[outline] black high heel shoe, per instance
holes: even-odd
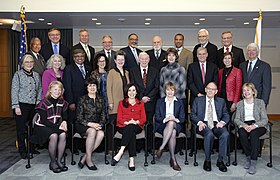
[[[78,161],[78,166],[81,170],[84,166],[84,163],[81,162],[83,158],[83,156],[81,156],[79,162]]]
[[[58,165],[56,168],[52,167],[52,166],[51,162],[49,165],[49,169],[55,173],[60,173],[62,171],[60,167]]]
[[[119,161],[118,161],[113,158],[111,162],[111,166],[115,166]]]
[[[58,163],[58,166],[61,170],[63,172],[68,171],[68,167],[64,165],[60,166]]]
[[[181,171],[181,169],[176,160],[173,161],[171,158],[169,162],[170,164],[170,168],[171,166],[174,170],[178,171]]]
[[[93,163],[93,166],[88,166],[86,162],[86,166],[87,166],[89,170],[97,170],[97,168]]]
[[[128,169],[131,171],[135,171],[135,166],[130,167],[130,165],[129,167],[130,161],[128,161]]]

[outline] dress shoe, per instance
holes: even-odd
[[[49,169],[55,173],[60,173],[62,171],[60,167],[56,166],[58,167],[53,167],[51,163],[49,165]]]
[[[218,169],[223,172],[227,172],[227,168],[224,163],[223,161],[219,161],[221,162],[217,162],[216,166],[220,168]]]
[[[207,161],[205,159],[204,163],[203,168],[205,171],[211,171],[211,161]]]
[[[162,150],[158,149],[160,150],[157,150],[156,155],[158,159],[160,159],[163,153],[163,148]]]
[[[81,162],[83,158],[83,156],[81,156],[79,162],[78,161],[78,166],[81,170],[84,166],[84,163]]]
[[[181,171],[181,169],[176,160],[174,160],[170,159],[169,164],[170,162],[170,167],[174,168],[173,169],[177,171]]]
[[[61,170],[63,172],[68,171],[68,167],[64,165],[60,166],[59,164],[58,166]]]
[[[115,166],[119,161],[118,161],[113,158],[111,162],[111,166]]]
[[[93,164],[92,166],[88,166],[86,163],[86,167],[87,166],[89,170],[97,170],[97,167]]]
[[[20,155],[21,159],[26,159],[27,158],[27,154],[24,152],[20,152]]]
[[[135,171],[135,166],[130,166],[132,167],[129,166],[130,162],[129,160],[128,162],[128,169],[131,171]]]

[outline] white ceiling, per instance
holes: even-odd
[[[169,13],[162,12],[158,13],[131,13],[113,13],[107,12],[101,13],[65,12],[57,13],[59,12],[45,12],[41,13],[35,12],[28,12],[26,15],[26,19],[35,22],[31,24],[28,24],[28,28],[36,29],[37,28],[49,28],[54,26],[61,28],[137,28],[207,28],[251,28],[256,26],[256,22],[252,19],[258,17],[258,12],[221,12],[215,13],[211,12],[199,12],[191,13],[185,12],[175,13],[167,12]],[[263,12],[263,28],[280,28],[280,10],[275,12]],[[8,18],[19,19],[19,12],[0,12],[0,18]],[[0,28],[10,28],[12,25],[1,25]],[[43,18],[46,20],[42,22],[37,19]],[[151,18],[151,21],[145,21],[145,18]],[[200,21],[199,18],[205,18],[205,21]],[[96,22],[100,22],[102,25],[96,25]],[[145,22],[150,22],[150,25],[145,25]],[[244,25],[244,22],[249,22],[249,25]],[[47,25],[48,22],[52,22],[51,26]],[[97,18],[97,21],[93,21],[92,18]],[[194,25],[195,22],[199,22],[199,25]],[[225,20],[227,19],[233,19],[231,20]]]

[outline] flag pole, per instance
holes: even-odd
[[[259,53],[258,57],[260,58],[261,54],[261,37],[262,31],[261,33],[262,27],[262,11],[260,8],[259,15],[256,27],[255,38],[254,42],[259,46]]]

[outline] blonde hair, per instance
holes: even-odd
[[[254,98],[257,97],[257,91],[253,83],[244,83],[242,87],[242,91],[244,88],[248,88],[252,89],[253,93],[253,96]],[[244,97],[243,92],[242,94],[243,99]]]
[[[64,88],[62,83],[59,81],[53,81],[49,84],[48,89],[48,90],[45,96],[46,99],[47,97],[47,99],[51,97],[51,92],[50,92],[53,87],[57,85],[62,91],[62,92],[58,99],[63,99]]]
[[[57,54],[53,54],[47,62],[46,68],[53,68],[53,61],[55,57],[56,59],[56,57],[60,59],[61,61],[61,65],[60,70],[63,70],[65,68],[66,64],[65,65],[65,60],[61,55]]]

